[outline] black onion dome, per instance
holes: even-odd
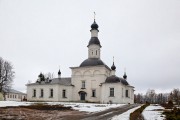
[[[99,45],[101,47],[100,41],[99,41],[98,37],[91,37],[90,41],[89,42],[87,47],[93,44]]]
[[[92,29],[90,30],[98,30],[98,26],[99,27],[97,23],[96,24],[95,19],[93,23],[91,26]]]
[[[58,75],[61,75],[61,72],[59,68]]]
[[[111,67],[112,70],[115,70],[116,68],[115,64],[114,66],[114,61],[113,64]]]
[[[124,73],[123,78],[126,79],[127,79],[127,77],[126,73]]]
[[[80,67],[89,66],[94,66],[101,65],[105,65],[102,60],[101,60],[97,58],[89,58],[85,60],[80,64]]]
[[[106,78],[105,84],[106,83],[116,83],[120,82],[125,85],[129,85],[127,81],[122,78],[120,78],[114,75],[111,76]]]

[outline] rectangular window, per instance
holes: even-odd
[[[66,90],[63,90],[62,93],[62,97],[65,98],[66,98]]]
[[[33,97],[36,97],[36,89],[34,89],[33,92]]]
[[[96,97],[96,90],[92,90],[92,97]]]
[[[42,88],[40,91],[40,97],[43,97],[44,93]]]
[[[85,81],[82,81],[82,87],[84,90],[85,86]]]
[[[110,88],[110,97],[114,97],[114,88]]]
[[[126,97],[130,96],[128,94],[128,90],[126,90]]]
[[[53,89],[50,89],[50,98],[54,97],[53,96]]]

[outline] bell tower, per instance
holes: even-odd
[[[95,20],[95,18],[94,16],[94,21],[92,25],[91,26],[91,31],[90,29],[91,34],[91,38],[87,47],[88,47],[88,58],[96,58],[100,59],[100,49],[101,47],[100,42],[98,38],[98,31],[99,33],[98,27],[99,27]],[[95,12],[94,15],[95,16]]]

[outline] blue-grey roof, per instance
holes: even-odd
[[[106,78],[105,84],[106,83],[116,83],[120,82],[124,85],[129,85],[129,84],[125,79],[118,77],[114,75],[111,76]]]
[[[25,93],[12,89],[4,89],[3,91],[6,93],[10,93],[19,94],[25,94]]]
[[[69,77],[67,78],[55,78],[44,81],[33,83],[27,84],[27,86],[30,85],[43,85],[48,84],[46,85],[53,84],[57,84],[62,85],[69,86],[73,85],[71,83],[71,78]]]
[[[98,37],[91,37],[90,41],[89,42],[87,47],[94,44],[99,45],[101,47],[100,41],[99,41]]]
[[[101,59],[95,58],[89,58],[85,60],[80,64],[80,67],[89,66],[94,66],[101,65],[105,65],[105,64]]]

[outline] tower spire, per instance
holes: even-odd
[[[95,20],[96,13],[94,11],[94,22]]]
[[[90,31],[91,33],[91,37],[87,47],[88,47],[88,58],[95,58],[100,59],[100,50],[101,46],[100,42],[98,38],[98,31],[99,33],[98,27],[99,27],[97,23],[95,21],[95,15],[96,15],[94,11],[94,21],[92,25],[91,26],[91,30]]]

